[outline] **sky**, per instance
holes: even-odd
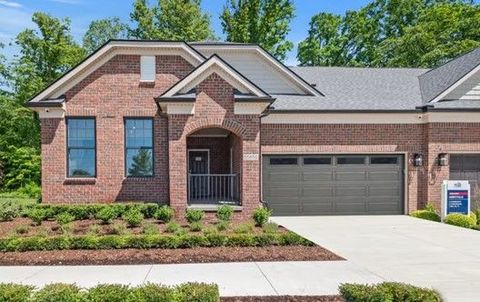
[[[37,11],[46,12],[56,17],[63,18],[68,17],[72,20],[71,32],[79,44],[91,21],[104,18],[117,16],[123,21],[128,23],[133,0],[0,0],[0,43],[7,45],[4,51],[7,57],[11,59],[16,50],[15,46],[8,46],[17,34],[26,28],[34,28],[31,18],[32,14]],[[341,14],[348,10],[355,10],[365,5],[369,0],[294,0],[296,11],[296,16],[291,24],[291,31],[287,38],[296,45],[307,36],[310,18],[320,12],[329,12]],[[224,38],[219,17],[222,9],[227,0],[202,0],[202,8],[211,15],[212,25],[217,37]],[[288,54],[286,64],[291,65],[296,65],[296,48]],[[153,4],[155,0],[150,0]]]

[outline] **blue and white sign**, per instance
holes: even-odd
[[[449,214],[454,213],[469,214],[470,210],[470,186],[468,181],[455,181],[449,180],[443,182],[442,189],[442,218]]]

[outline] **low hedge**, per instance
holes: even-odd
[[[413,211],[410,215],[410,216],[422,219],[438,222],[442,221],[441,220],[440,216],[435,212],[434,211],[426,210],[416,210],[418,211]]]
[[[382,301],[397,302],[438,302],[442,301],[440,294],[434,290],[430,289],[422,288],[406,284],[394,282],[385,282],[375,285],[349,284],[342,284],[339,288],[339,290],[346,302],[378,302]]]
[[[219,302],[220,298],[218,286],[214,284],[196,283],[187,283],[172,287],[154,284],[151,283],[134,287],[116,284],[101,284],[89,289],[83,289],[75,285],[69,284],[58,283],[47,285],[41,289],[37,289],[31,286],[14,284],[0,284],[0,301],[17,302],[50,302],[54,301],[71,302],[178,302]]]
[[[470,213],[470,215],[466,215],[458,213],[454,213],[447,215],[444,219],[445,224],[453,225],[466,228],[474,228],[477,224],[477,218],[475,214],[474,213]]]
[[[66,235],[62,236],[46,237],[37,236],[27,237],[9,237],[0,239],[0,252],[7,252],[38,251],[47,250],[74,250],[85,249],[89,250],[106,249],[123,249],[128,248],[145,249],[158,248],[169,249],[203,247],[217,247],[221,246],[242,247],[265,246],[278,245],[282,246],[297,245],[311,246],[313,243],[292,232],[272,234],[270,233],[254,234],[228,234],[228,235],[217,233],[205,234],[163,235],[111,235],[101,236],[93,235],[71,236]]]

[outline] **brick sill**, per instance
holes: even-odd
[[[186,208],[192,209],[196,209],[201,210],[207,212],[216,212],[219,207],[223,205],[200,204],[196,204],[194,205],[188,205],[188,207]],[[232,205],[232,207],[235,212],[239,212],[243,211],[243,207],[241,206],[236,205]]]
[[[96,182],[96,178],[67,178],[64,180],[64,184],[68,185],[69,184],[95,184]]]

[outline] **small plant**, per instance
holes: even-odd
[[[178,301],[182,301],[185,302],[189,301],[193,302],[196,301],[211,302],[215,302],[220,301],[220,298],[218,285],[214,284],[199,283],[195,283],[187,283],[177,286],[176,290],[176,294],[178,298]]]
[[[28,212],[28,218],[30,218],[35,225],[41,225],[42,221],[46,219],[47,215],[47,211],[43,209],[39,208],[34,208]]]
[[[375,285],[353,284],[343,284],[339,286],[339,291],[343,297],[347,302],[364,301],[411,301],[434,302],[441,302],[442,299],[439,293],[433,290],[395,282],[385,282]]]
[[[424,210],[431,212],[437,213],[436,212],[436,210],[434,204],[432,202],[428,202],[425,206]]]
[[[200,222],[192,222],[190,225],[190,230],[193,232],[198,232],[202,231],[203,227],[202,223]]]
[[[125,220],[130,227],[136,227],[140,226],[144,218],[144,215],[137,209],[133,208],[123,214],[122,219]]]
[[[254,227],[254,225],[250,223],[244,223],[237,225],[234,230],[234,233],[239,234],[248,234],[253,233]]]
[[[223,231],[227,230],[229,226],[229,222],[227,221],[221,221],[216,224],[216,227],[218,231]]]
[[[100,234],[102,229],[99,225],[95,224],[91,225],[90,225],[88,229],[87,233],[91,235],[96,235]]]
[[[27,225],[20,225],[15,228],[15,233],[18,234],[27,234],[29,231],[29,226]]]
[[[157,226],[158,225],[156,225],[152,223],[145,223],[143,226],[143,228],[142,233],[146,235],[158,235],[160,232]]]
[[[54,284],[47,285],[43,288],[35,293],[33,297],[32,301],[39,302],[51,302],[55,301],[76,302],[82,302],[82,295],[80,291],[80,288],[75,285],[58,283]]]
[[[266,233],[274,233],[278,232],[279,227],[276,223],[270,222],[268,223],[266,223],[263,227],[263,231]]]
[[[105,224],[110,224],[112,223],[114,219],[118,217],[118,213],[112,207],[106,206],[96,213],[95,218],[100,220]]]
[[[116,235],[125,235],[129,233],[128,229],[127,228],[124,223],[114,223],[111,227],[111,234]]]
[[[56,216],[56,220],[58,224],[62,226],[70,223],[74,221],[75,217],[72,215],[68,213],[61,213]]]
[[[165,231],[169,233],[174,233],[178,231],[181,227],[178,223],[172,221],[168,223],[167,223],[165,227]]]
[[[92,288],[90,288],[85,298],[86,301],[99,302],[125,302],[125,297],[129,294],[129,290],[128,286],[124,285],[116,284],[99,284]]]
[[[196,222],[200,222],[203,219],[204,213],[202,210],[194,209],[187,209],[185,215],[185,219],[190,223]]]
[[[164,205],[157,210],[154,215],[155,218],[165,223],[167,223],[171,221],[174,215],[174,210],[170,207],[166,205]]]
[[[416,210],[418,211],[413,211],[410,215],[410,216],[422,219],[438,222],[442,221],[441,220],[440,216],[436,213],[431,211],[425,210]]]
[[[228,205],[223,205],[217,208],[216,217],[221,221],[230,221],[234,211],[233,207]]]
[[[18,216],[18,212],[11,206],[7,206],[3,208],[0,208],[0,221],[11,221]]]
[[[453,225],[466,228],[473,228],[476,226],[477,222],[477,216],[472,213],[469,215],[465,215],[458,213],[451,213],[453,214],[448,214],[444,219],[445,224]]]
[[[0,301],[5,302],[24,302],[31,301],[30,297],[34,288],[33,286],[22,285],[18,284],[10,283],[0,283]]]
[[[260,208],[255,209],[252,215],[252,217],[255,222],[256,226],[263,227],[268,221],[271,215],[271,210],[268,209],[264,207],[260,207]]]

